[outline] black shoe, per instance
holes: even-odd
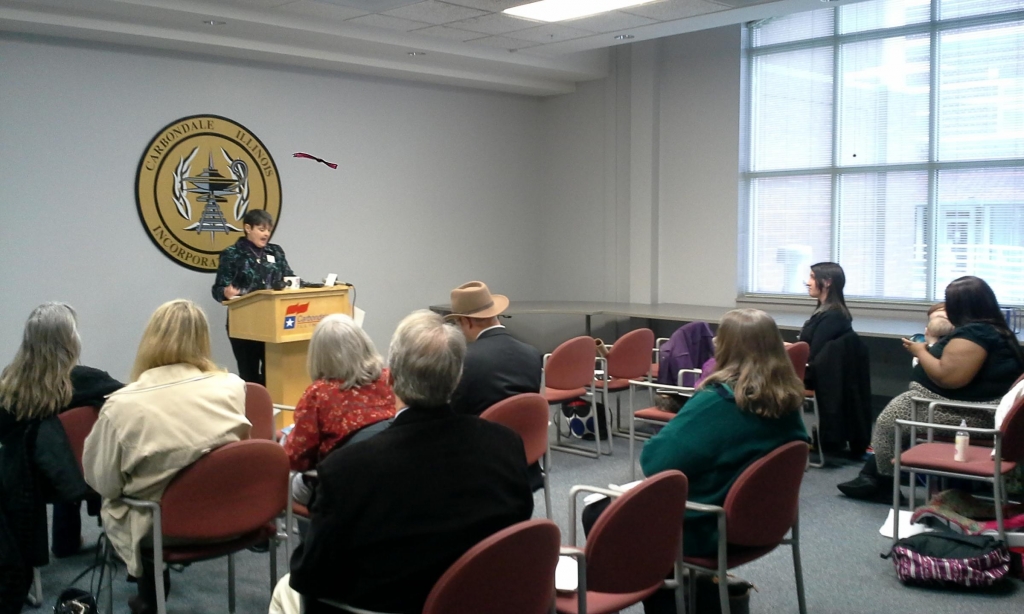
[[[258,553],[265,553],[269,551],[270,545],[269,546],[269,540],[252,545],[247,548],[250,552]]]
[[[837,485],[838,489],[845,495],[851,498],[862,500],[875,500],[880,494],[884,494],[878,477],[862,474],[854,479]]]

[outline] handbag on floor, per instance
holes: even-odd
[[[1009,574],[1010,556],[1005,545],[992,536],[980,535],[963,535],[952,533],[921,533],[898,541],[884,558],[892,557],[898,577],[902,582],[942,586],[951,584],[969,587],[989,587]]]
[[[602,441],[608,438],[604,404],[600,403],[595,403],[596,415],[596,425],[590,402],[581,398],[577,398],[562,405],[562,414],[568,430],[567,436],[593,441],[595,432],[599,430]]]
[[[76,588],[68,588],[61,592],[53,609],[54,614],[98,614],[98,607],[96,599],[90,592]]]

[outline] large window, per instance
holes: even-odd
[[[846,296],[887,301],[940,301],[947,283],[963,274],[986,278],[1003,304],[1024,304],[1024,0],[872,0],[753,23],[748,27],[749,166],[743,174],[749,200],[745,290],[750,294],[806,294],[803,285],[810,263],[837,260],[847,272]]]

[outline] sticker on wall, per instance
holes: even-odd
[[[198,115],[180,119],[164,127],[147,146],[139,163],[136,179],[136,199],[139,215],[147,233],[161,251],[178,264],[197,271],[214,272],[218,266],[220,253],[244,235],[242,220],[246,212],[255,209],[265,209],[278,223],[281,210],[281,186],[276,165],[263,143],[247,128],[227,118],[211,115]]]

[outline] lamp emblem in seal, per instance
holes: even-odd
[[[135,191],[138,214],[148,235],[161,252],[180,265],[197,271],[212,272],[217,270],[220,253],[243,235],[242,219],[248,210],[265,209],[279,223],[282,199],[281,183],[276,165],[268,150],[256,135],[236,121],[214,115],[196,115],[179,119],[160,129],[144,150],[137,169]]]

